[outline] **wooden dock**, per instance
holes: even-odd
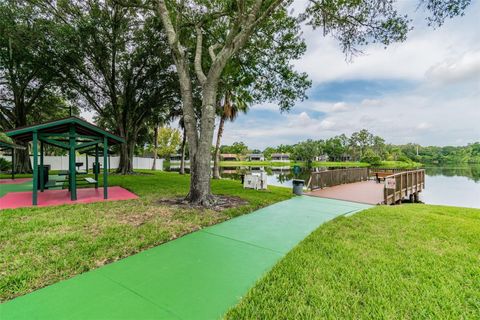
[[[328,198],[375,205],[379,204],[383,204],[384,198],[384,185],[373,180],[371,181],[366,181],[344,184],[320,189],[316,189],[306,193],[307,195],[324,198]]]
[[[312,196],[350,201],[376,205],[379,204],[387,204],[387,205],[400,203],[406,199],[413,202],[418,201],[418,195],[425,187],[425,172],[423,169],[417,170],[408,170],[394,169],[390,171],[387,169],[351,168],[316,172],[312,173],[308,183],[308,187],[311,191],[306,194]]]

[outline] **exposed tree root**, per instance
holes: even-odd
[[[238,197],[230,196],[217,196],[211,195],[208,201],[191,202],[186,198],[179,198],[161,199],[156,203],[161,204],[173,205],[181,208],[190,209],[210,209],[216,211],[222,211],[226,209],[237,207],[248,204],[248,202]]]

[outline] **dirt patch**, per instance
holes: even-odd
[[[183,209],[194,209],[201,210],[208,209],[216,211],[222,211],[227,209],[234,208],[248,204],[248,202],[238,197],[232,196],[215,196],[215,203],[207,208],[198,205],[194,205],[190,203],[184,198],[173,198],[161,199],[156,202],[157,204],[164,205],[174,206]]]
[[[157,207],[152,207],[146,208],[146,207],[141,210],[137,210],[128,212],[121,215],[117,215],[117,221],[124,224],[128,224],[133,226],[138,227],[144,224],[150,220],[156,217],[161,217],[165,219],[169,219],[172,215],[172,214],[169,210],[161,209]]]

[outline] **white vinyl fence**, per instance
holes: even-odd
[[[51,170],[68,170],[69,165],[69,161],[68,156],[44,156],[44,165],[51,165]],[[133,157],[133,169],[152,169],[153,163],[153,158]],[[110,156],[110,168],[114,169],[118,168],[119,164],[120,158],[119,156]],[[76,157],[76,162],[80,162],[84,164],[80,168],[80,170],[86,170],[86,159],[85,155]],[[164,159],[157,159],[156,164],[156,170],[163,170],[163,163]],[[96,159],[90,155],[88,158],[88,163],[89,169],[92,169],[92,165]],[[0,156],[11,162],[11,156],[1,155]],[[100,157],[99,161],[103,167],[103,157]],[[33,157],[31,157],[31,163],[33,163]]]

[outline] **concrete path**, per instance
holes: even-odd
[[[254,212],[196,232],[100,268],[50,286],[0,305],[0,319],[159,319],[218,319],[242,297],[274,264],[303,239],[320,225],[341,215],[351,215],[370,206],[356,203],[302,196],[278,203]]]

